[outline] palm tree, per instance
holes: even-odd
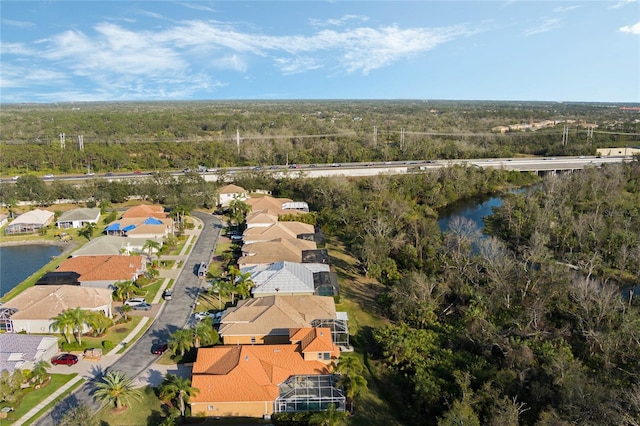
[[[70,343],[70,337],[74,331],[74,321],[69,312],[70,311],[63,311],[55,317],[50,325],[50,329],[55,332],[60,331],[64,336],[67,343]]]
[[[189,398],[195,396],[200,390],[191,386],[191,380],[171,374],[166,374],[165,378],[159,387],[160,395],[160,399],[164,401],[169,401],[177,398],[177,400],[181,414],[184,418],[186,409],[186,404],[189,403]]]
[[[52,366],[47,362],[42,360],[35,363],[31,371],[32,376],[32,380],[34,381],[36,385],[40,385],[46,381],[49,377],[49,370]]]
[[[91,328],[90,321],[90,315],[88,311],[83,310],[79,307],[66,310],[68,311],[73,323],[73,328],[76,334],[76,338],[79,344],[82,345],[81,339],[85,325]]]
[[[213,345],[219,342],[219,336],[213,328],[212,319],[207,317],[206,319],[198,323],[193,329],[194,347],[198,348],[202,345],[203,346],[208,346]]]
[[[88,222],[84,225],[84,227],[79,231],[79,235],[86,237],[90,242],[91,240],[94,232],[97,227],[96,223]]]
[[[119,309],[125,320],[126,321],[128,321],[129,320],[128,313],[132,311],[133,309],[134,308],[130,305],[128,305],[122,304]]]
[[[130,401],[134,400],[137,401],[142,401],[142,391],[133,387],[133,380],[120,371],[110,371],[102,377],[101,381],[96,384],[96,389],[94,393],[94,397],[103,402],[103,406],[110,404],[114,404],[115,408],[119,410],[129,406]]]
[[[335,365],[335,370],[343,375],[341,376],[340,382],[345,391],[347,399],[349,403],[351,411],[353,411],[355,398],[367,387],[367,380],[361,375],[364,370],[364,366],[360,358],[354,355],[346,355],[339,358],[338,365]]]
[[[250,276],[252,276],[250,272],[241,273],[237,276],[236,281],[236,286],[238,295],[244,299],[248,298],[251,294],[251,290],[254,286],[254,283]]]
[[[116,288],[115,293],[116,299],[124,302],[128,299],[134,294],[136,294],[139,289],[138,285],[134,281],[130,280],[122,281],[114,283]]]
[[[89,325],[93,330],[96,335],[101,335],[105,333],[107,329],[113,325],[113,320],[105,315],[101,312],[97,311],[88,311],[86,320]]]
[[[152,260],[152,254],[155,252],[159,252],[161,246],[160,243],[154,240],[146,240],[145,243],[142,248],[143,250],[147,250],[147,253],[150,260]]]
[[[314,413],[309,419],[309,425],[330,426],[336,426],[344,424],[344,420],[347,416],[346,412],[337,410],[336,405],[334,404],[330,404],[326,411],[322,411]]]
[[[172,334],[169,339],[168,344],[171,351],[175,354],[179,352],[181,357],[183,357],[186,351],[187,351],[193,347],[194,336],[192,331],[187,329],[179,329]]]

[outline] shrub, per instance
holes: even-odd
[[[101,344],[103,349],[108,351],[114,348],[114,344],[112,341],[108,340],[104,340]]]

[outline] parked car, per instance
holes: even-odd
[[[52,174],[47,174],[42,177],[45,179],[53,179],[54,177],[54,175]]]
[[[165,289],[163,292],[162,296],[164,300],[171,300],[172,298],[172,290],[170,289]]]
[[[113,172],[107,172],[106,171],[105,176],[113,176]]]
[[[56,365],[66,365],[71,366],[77,363],[79,358],[75,355],[67,353],[66,353],[58,355],[51,360],[51,364]]]
[[[152,307],[152,305],[148,303],[144,302],[139,304],[133,305],[133,309],[136,310],[150,310]]]
[[[134,306],[141,304],[146,303],[146,302],[145,298],[140,298],[142,297],[138,298],[135,298],[129,299],[124,302],[125,305]]]
[[[152,354],[159,355],[161,355],[168,350],[168,344],[166,343],[158,343],[154,345],[153,345],[151,350]]]
[[[202,312],[195,312],[193,315],[194,319],[201,321],[208,317],[214,318],[214,314],[204,311],[200,311]]]

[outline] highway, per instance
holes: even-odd
[[[217,181],[223,176],[229,177],[237,173],[267,173],[279,177],[295,175],[303,177],[344,176],[370,176],[380,174],[402,174],[410,172],[417,172],[456,165],[469,165],[485,168],[494,168],[527,172],[535,172],[577,170],[589,167],[597,167],[604,164],[619,163],[626,161],[631,161],[631,157],[609,157],[582,156],[578,157],[527,157],[476,159],[392,161],[382,162],[320,164],[255,166],[219,168],[214,171],[198,172],[206,181]],[[54,180],[79,181],[97,178],[109,180],[138,179],[148,178],[153,175],[156,171],[145,171],[143,172],[133,172],[97,174],[88,175],[84,174],[47,177],[43,178],[46,183]],[[191,172],[171,170],[166,171],[173,176],[184,175]],[[19,177],[0,179],[4,183],[15,183]]]

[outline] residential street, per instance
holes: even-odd
[[[194,274],[195,264],[202,262],[210,263],[222,229],[222,223],[212,215],[202,212],[192,212],[191,215],[201,221],[202,225],[197,236],[198,222],[196,226],[195,243],[184,259],[184,264],[173,287],[173,299],[164,303],[152,325],[140,339],[131,345],[123,355],[107,355],[99,362],[82,360],[73,367],[62,367],[61,373],[77,371],[85,377],[98,377],[103,373],[110,370],[117,370],[135,378],[140,385],[150,384],[156,386],[162,379],[166,372],[185,374],[190,373],[181,367],[158,365],[154,365],[158,355],[151,354],[151,348],[154,343],[167,341],[171,333],[187,326],[203,281]],[[97,411],[99,404],[92,397],[93,384],[87,382],[73,393],[65,398],[35,424],[43,426],[53,426],[68,409],[81,403],[87,404]]]

